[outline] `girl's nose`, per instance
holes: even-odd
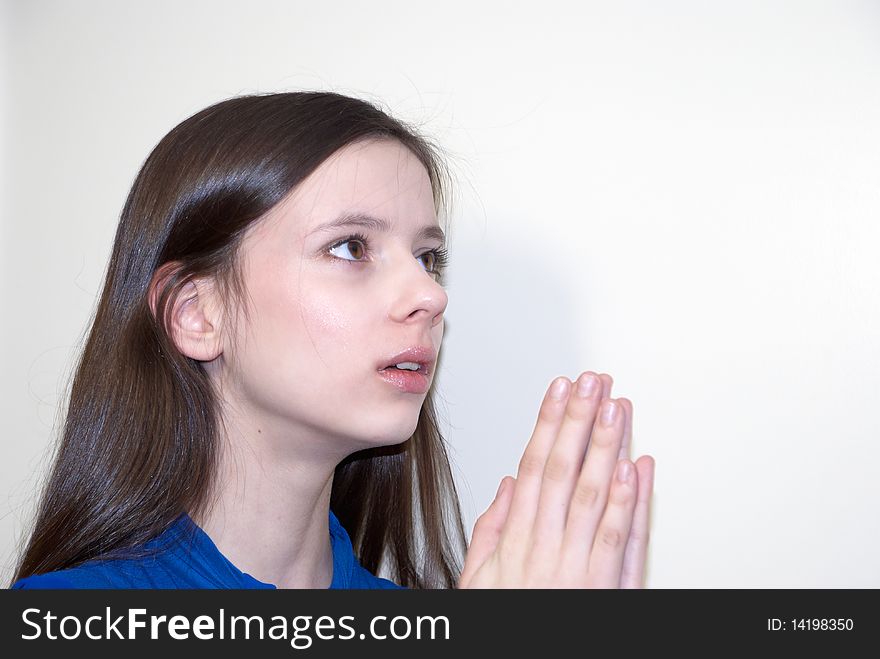
[[[448,303],[448,294],[438,279],[438,275],[434,275],[426,270],[419,259],[412,258],[412,262],[407,267],[398,269],[394,284],[397,293],[394,297],[392,314],[396,320],[403,321],[413,317],[425,317],[430,318],[432,327],[441,320]]]

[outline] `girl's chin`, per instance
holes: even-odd
[[[362,441],[368,446],[387,446],[400,444],[408,440],[412,436],[416,429],[418,420],[417,415],[412,421],[404,424],[398,424],[394,427],[386,427],[372,435],[364,437]]]

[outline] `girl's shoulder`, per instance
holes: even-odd
[[[13,589],[208,589],[225,588],[248,589],[274,589],[274,585],[260,581],[240,570],[227,559],[208,536],[187,515],[183,515],[169,530],[144,546],[150,553],[136,558],[92,559],[76,566],[23,578],[12,584]],[[361,566],[354,554],[349,535],[331,510],[329,517],[334,566],[332,589],[403,589],[401,585],[375,575]]]
[[[210,572],[202,565],[203,561],[197,542],[184,543],[185,520],[181,518],[164,533],[143,545],[130,551],[123,558],[93,558],[75,566],[25,577],[16,581],[10,589],[120,589],[210,587]]]
[[[67,573],[71,570],[60,570],[48,573],[33,575],[20,579],[11,586],[11,589],[71,589],[81,587],[76,585],[75,580]]]
[[[134,587],[114,585],[112,575],[89,564],[83,564],[82,566],[33,575],[17,580],[10,589],[86,589],[91,588],[98,589]]]
[[[10,588],[15,589],[141,589],[201,587],[211,587],[200,585],[197,572],[188,574],[187,566],[181,564],[171,551],[141,558],[108,560],[94,559],[73,567],[29,576],[18,580]]]

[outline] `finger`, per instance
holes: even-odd
[[[504,528],[500,542],[508,542],[524,551],[531,534],[536,513],[545,464],[556,438],[561,425],[571,388],[571,382],[566,376],[554,379],[543,400],[534,431],[519,463],[516,480],[517,484],[510,506],[507,523]]]
[[[466,587],[473,573],[482,565],[495,549],[497,545],[508,514],[512,493],[515,486],[515,479],[508,476],[502,479],[495,497],[489,507],[476,521],[472,535],[472,539],[467,552],[463,569],[459,579],[459,588]]]
[[[624,424],[621,406],[614,399],[607,399],[602,402],[592,434],[588,451],[571,497],[565,531],[563,556],[566,563],[576,569],[586,567],[590,560],[590,553],[600,522],[605,514],[617,464]],[[606,410],[612,412],[611,417]]]
[[[628,460],[621,460],[618,464],[609,496],[608,503],[597,530],[589,558],[587,582],[591,588],[619,588],[624,553],[631,526],[638,485],[633,464]]]
[[[600,400],[603,400],[611,397],[611,393],[613,385],[613,378],[609,374],[603,373],[598,376],[602,382],[602,392]]]
[[[622,568],[620,588],[643,588],[650,531],[650,502],[652,498],[655,462],[652,456],[641,456],[635,464],[638,488],[631,530],[625,551]]]
[[[533,531],[534,552],[540,555],[547,554],[556,557],[562,544],[570,500],[582,467],[599,405],[602,383],[595,373],[587,371],[580,375],[569,398],[557,436],[546,462]]]
[[[631,453],[632,435],[633,407],[631,401],[625,398],[618,398],[617,400],[625,410],[625,419],[623,437],[619,454],[619,459],[630,458]]]
[[[613,378],[608,374],[603,373],[599,375],[599,376],[603,383],[602,399],[611,397],[611,390],[613,386]]]

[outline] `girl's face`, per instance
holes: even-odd
[[[433,380],[437,354],[442,343],[447,295],[434,271],[441,262],[434,257],[444,247],[427,170],[402,143],[390,140],[372,140],[345,146],[327,160],[245,235],[241,255],[250,313],[234,328],[235,336],[224,337],[223,354],[211,367],[219,370],[226,409],[245,436],[260,438],[280,455],[290,449],[337,456],[372,446],[401,443],[414,432],[427,387]],[[412,347],[426,348],[433,361],[419,387],[418,376],[397,371],[379,372],[398,354]],[[356,215],[387,224],[387,229],[349,224],[326,227],[328,223]],[[415,390],[398,385],[401,380],[416,381]]]

